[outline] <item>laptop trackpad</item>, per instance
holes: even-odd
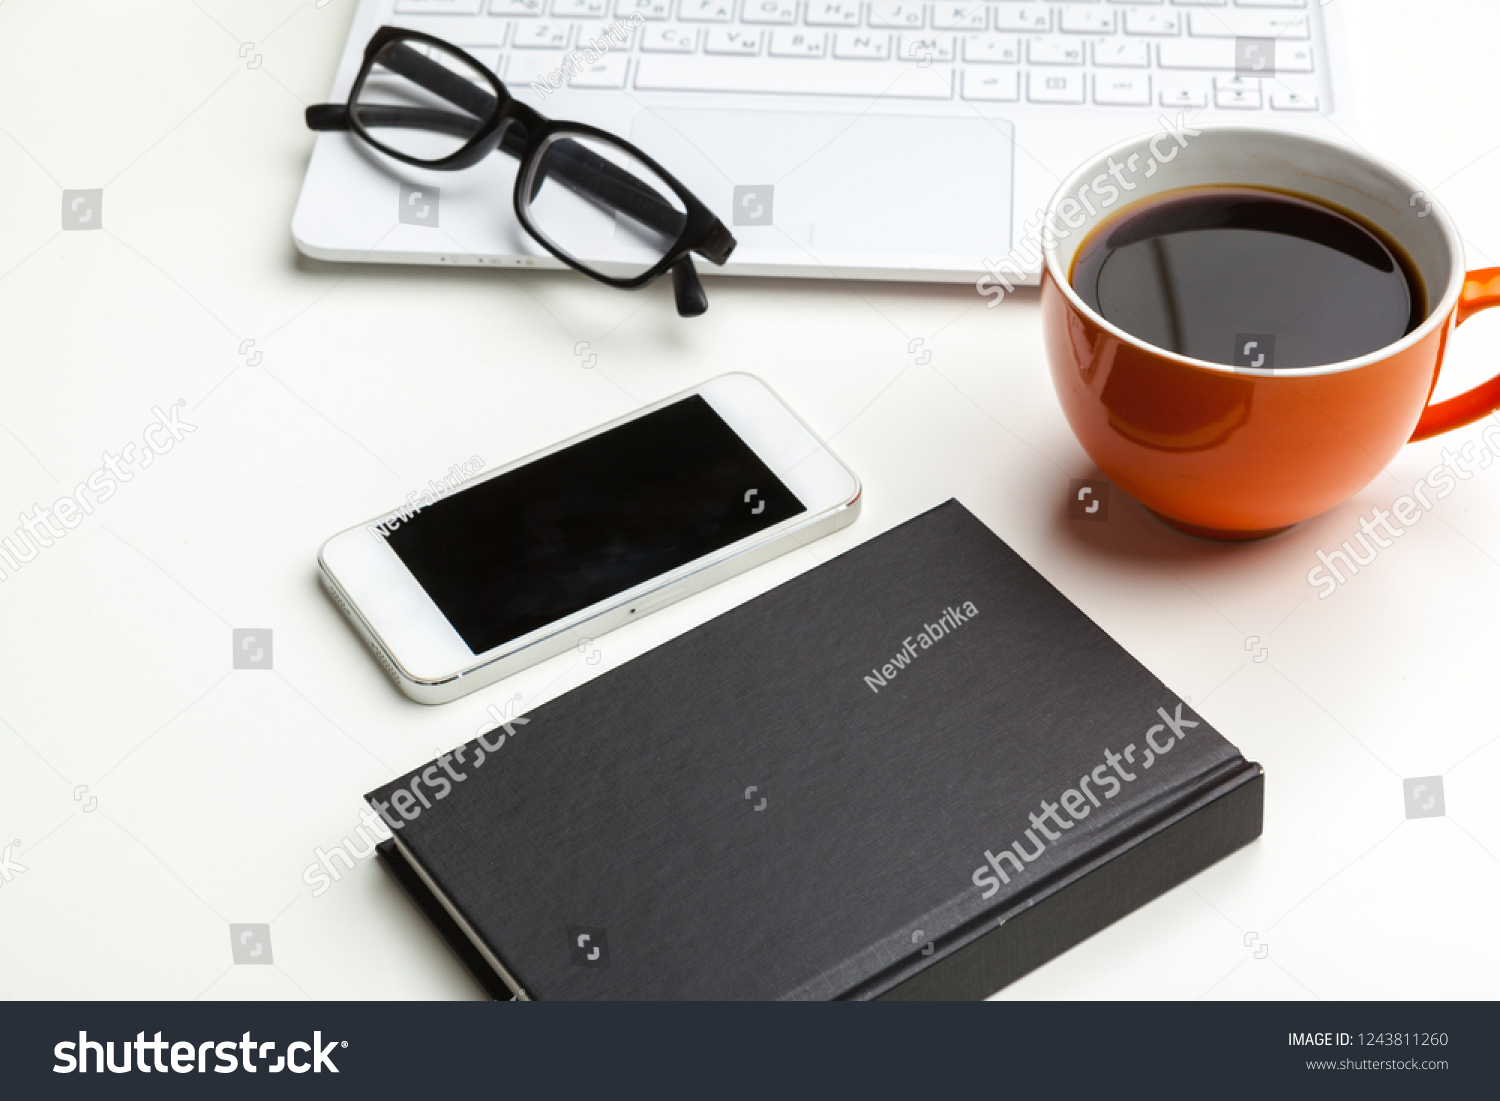
[[[1001,255],[1010,247],[1013,129],[1002,119],[665,108],[639,111],[632,120],[631,139],[686,185],[730,227],[741,244],[734,259],[748,260],[767,251],[833,259],[830,254],[870,253],[970,259],[962,266],[978,268],[977,257]]]

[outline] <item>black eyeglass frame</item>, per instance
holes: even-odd
[[[606,131],[582,123],[552,120],[514,98],[497,76],[470,54],[430,34],[386,25],[375,32],[365,49],[364,58],[345,106],[320,105],[307,108],[307,123],[314,130],[350,129],[385,155],[417,167],[446,171],[459,170],[474,166],[498,148],[519,160],[512,209],[523,226],[548,252],[573,269],[616,288],[633,289],[650,283],[696,252],[718,266],[724,263],[737,243],[723,223],[675,177],[638,147]],[[639,160],[672,189],[685,208],[685,222],[675,242],[655,264],[642,273],[627,277],[612,276],[585,265],[554,245],[530,217],[527,187],[536,171],[540,153],[555,137],[574,135],[593,138],[621,148]],[[398,39],[424,43],[460,58],[489,81],[496,105],[465,144],[447,156],[434,160],[417,158],[390,147],[367,130],[357,108],[359,97],[381,51]],[[678,284],[680,307],[683,287]]]

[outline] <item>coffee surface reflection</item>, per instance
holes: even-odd
[[[1086,304],[1118,328],[1159,348],[1215,364],[1271,370],[1293,369],[1344,362],[1384,349],[1419,326],[1429,309],[1424,287],[1407,255],[1381,232],[1332,207],[1285,192],[1255,188],[1222,186],[1185,189],[1144,200],[1100,224],[1080,248],[1069,281]]]

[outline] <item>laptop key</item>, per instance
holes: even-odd
[[[1278,37],[1286,40],[1307,39],[1309,35],[1307,16],[1298,12],[1255,11],[1236,10],[1228,12],[1189,12],[1189,33],[1194,36],[1209,37],[1231,37],[1240,36],[1263,37]]]
[[[1149,43],[1143,40],[1126,38],[1100,39],[1093,43],[1092,50],[1094,64],[1098,67],[1127,68],[1148,68],[1150,63]]]
[[[1167,77],[1158,77],[1157,83],[1159,104],[1164,107],[1195,108],[1206,108],[1209,100],[1207,77]]]
[[[1055,71],[1033,70],[1028,73],[1028,100],[1035,103],[1066,104],[1080,104],[1084,102],[1084,73],[1080,71]]]
[[[954,41],[952,35],[935,35],[903,34],[897,36],[899,60],[930,64],[935,61],[950,62],[954,59]]]
[[[1270,105],[1273,110],[1300,111],[1318,111],[1319,103],[1317,95],[1310,95],[1293,92],[1279,92],[1273,91],[1270,96]]]
[[[625,21],[638,12],[645,20],[657,21],[669,19],[673,5],[671,0],[617,0],[616,16]]]
[[[805,21],[810,26],[859,26],[861,5],[857,0],[808,0]]]
[[[856,32],[840,32],[834,35],[834,58],[873,60],[885,60],[890,58],[890,36],[884,33]]]
[[[753,56],[759,54],[763,31],[740,28],[709,27],[707,31],[704,49],[706,53],[724,55]]]
[[[797,0],[743,0],[742,22],[750,24],[794,24],[797,20]]]
[[[549,21],[528,21],[518,25],[512,43],[513,47],[527,49],[562,49],[567,46],[571,29],[571,23]]]
[[[697,27],[658,26],[652,25],[644,28],[641,46],[643,52],[691,53],[696,51],[698,35]]]
[[[607,44],[608,49],[629,52],[635,35],[635,29],[628,24],[618,20],[582,22],[578,24],[576,40],[580,48],[597,42],[601,45],[592,47],[598,50]]]
[[[995,30],[1003,31],[1045,32],[1050,29],[1051,9],[1045,4],[1028,3],[1024,4],[1006,3],[998,6],[995,12]]]
[[[962,96],[965,100],[1011,102],[1017,101],[1019,71],[1012,69],[970,69],[963,72]]]
[[[396,0],[394,11],[398,14],[425,15],[478,15],[484,0]]]
[[[920,70],[908,64],[871,63],[856,65],[783,58],[742,59],[654,54],[638,58],[634,86],[637,90],[722,92],[753,94],[839,95],[889,99],[952,99],[952,66],[935,65]]]
[[[871,27],[906,29],[923,27],[923,5],[905,0],[869,0],[869,23]]]
[[[769,47],[769,54],[774,57],[822,58],[826,52],[826,32],[779,28],[771,32]]]
[[[1028,40],[1027,59],[1031,64],[1052,65],[1083,65],[1084,53],[1085,44],[1081,39],[1039,36]]]
[[[1094,103],[1102,105],[1135,106],[1149,106],[1151,102],[1151,83],[1149,74],[1099,73],[1094,75]]]
[[[564,57],[561,53],[551,52],[522,51],[511,55],[503,72],[503,79],[511,85],[518,86],[538,81],[545,82],[547,77],[551,76],[560,82],[563,75],[562,69]]]
[[[964,61],[969,63],[1014,64],[1019,62],[1020,56],[1019,41],[1017,37],[988,33],[971,33],[964,36],[963,47]]]
[[[933,5],[933,27],[939,30],[951,30],[984,31],[986,26],[986,13],[984,4],[976,2],[940,2]]]
[[[1127,34],[1141,35],[1177,36],[1180,32],[1181,23],[1179,13],[1171,10],[1127,9],[1125,16],[1125,30]]]
[[[1164,69],[1189,69],[1235,71],[1235,41],[1231,39],[1184,38],[1158,43],[1158,65]],[[1277,40],[1275,63],[1277,72],[1313,72],[1311,44]]]
[[[570,86],[574,88],[607,89],[619,89],[626,86],[627,67],[629,58],[617,53],[611,53],[580,69],[569,81]]]
[[[1262,105],[1262,95],[1259,81],[1236,76],[1215,78],[1215,106],[1222,109],[1259,109]]]
[[[679,11],[679,19],[692,22],[732,22],[734,8],[734,0],[681,0]]]
[[[1099,34],[1112,34],[1115,29],[1115,14],[1113,10],[1077,4],[1060,7],[1060,22],[1062,31],[1068,33]]]

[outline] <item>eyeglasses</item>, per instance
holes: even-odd
[[[476,164],[497,149],[519,160],[513,197],[514,214],[526,231],[554,256],[576,270],[610,286],[636,289],[671,269],[678,313],[686,318],[704,313],[708,302],[690,256],[694,252],[721,266],[737,243],[719,219],[670,174],[633,144],[581,123],[552,121],[514,98],[492,72],[469,54],[433,36],[388,26],[377,31],[368,44],[347,104],[313,105],[306,110],[307,126],[316,131],[349,130],[389,157],[426,169],[459,170]],[[609,271],[583,257],[607,256]]]

